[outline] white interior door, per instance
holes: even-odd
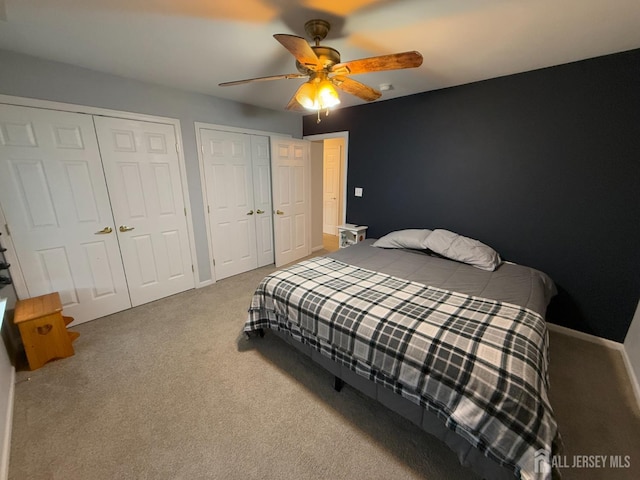
[[[172,125],[104,117],[94,117],[101,154],[132,304],[136,306],[193,288],[194,282],[190,249],[175,130]]]
[[[271,150],[273,186],[275,257],[277,267],[293,262],[310,254],[311,250],[310,241],[311,234],[310,209],[310,164],[309,145],[308,141],[277,137],[272,139]]]
[[[339,219],[341,164],[341,145],[330,144],[326,140],[324,143],[323,166],[323,233],[333,235],[338,235],[337,226],[339,223]]]
[[[249,135],[200,128],[207,202],[209,214],[215,275],[217,280],[257,268],[256,226],[253,187],[253,172],[251,156],[251,141]]]
[[[30,297],[59,291],[65,314],[73,317],[79,323],[123,310],[131,306],[92,119],[90,115],[5,105],[0,105],[0,197],[26,286]]]
[[[258,267],[260,267],[274,263],[273,228],[271,182],[271,177],[270,173],[271,169],[269,149],[269,137],[252,135],[251,140],[253,171],[254,197],[254,203],[256,210],[256,229],[257,263]]]

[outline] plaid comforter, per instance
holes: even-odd
[[[525,479],[547,479],[551,475],[534,473],[534,456],[537,449],[551,452],[557,426],[547,396],[547,333],[544,320],[536,313],[517,306],[439,289],[353,266],[324,257],[318,257],[276,272],[263,279],[254,294],[244,330],[248,332],[263,328],[282,330],[331,359],[380,384],[435,413],[452,429],[493,460],[512,469],[515,475]]]

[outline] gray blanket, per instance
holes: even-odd
[[[556,291],[554,283],[545,273],[526,266],[504,263],[492,272],[484,271],[469,265],[429,255],[421,251],[402,249],[385,249],[370,246],[376,239],[365,239],[364,241],[326,256],[343,262],[438,288],[515,304],[532,310],[544,317],[547,305]]]

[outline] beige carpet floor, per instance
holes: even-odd
[[[479,478],[460,464],[448,448],[404,419],[347,386],[339,394],[332,389],[332,376],[274,336],[246,341],[241,333],[251,295],[258,281],[273,268],[267,267],[223,280],[207,288],[187,292],[75,327],[82,334],[75,344],[76,356],[50,363],[35,372],[19,371],[17,377],[9,478],[13,480],[190,479],[391,479],[470,480]],[[640,479],[640,415],[628,385],[619,353],[553,332],[551,350],[552,401],[569,455],[631,455],[631,468],[618,470],[564,469],[564,479]]]

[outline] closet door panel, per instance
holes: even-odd
[[[274,263],[273,228],[271,185],[271,165],[269,147],[269,138],[262,136],[251,136],[253,175],[254,199],[254,203],[256,210],[256,240],[258,263],[258,267],[264,266]]]
[[[7,105],[0,105],[0,199],[11,233],[28,293],[31,297],[59,291],[66,314],[75,317],[76,324],[125,309],[131,306],[98,148],[91,116],[81,114]]]
[[[215,262],[214,267],[216,279],[221,279],[257,268],[256,230],[251,153],[251,144],[249,135],[212,130],[202,128],[200,132],[204,170],[204,178],[210,226],[210,235]]]
[[[176,149],[176,135],[172,125],[104,117],[94,117],[95,124],[114,216],[126,275],[133,306],[142,304],[193,288],[194,282],[184,200],[181,181],[179,159]]]
[[[273,206],[275,210],[274,221],[275,255],[275,262],[278,267],[298,260],[310,254],[311,250],[310,245],[310,170],[309,145],[308,141],[285,138],[276,138],[271,145],[271,157],[273,177]]]

